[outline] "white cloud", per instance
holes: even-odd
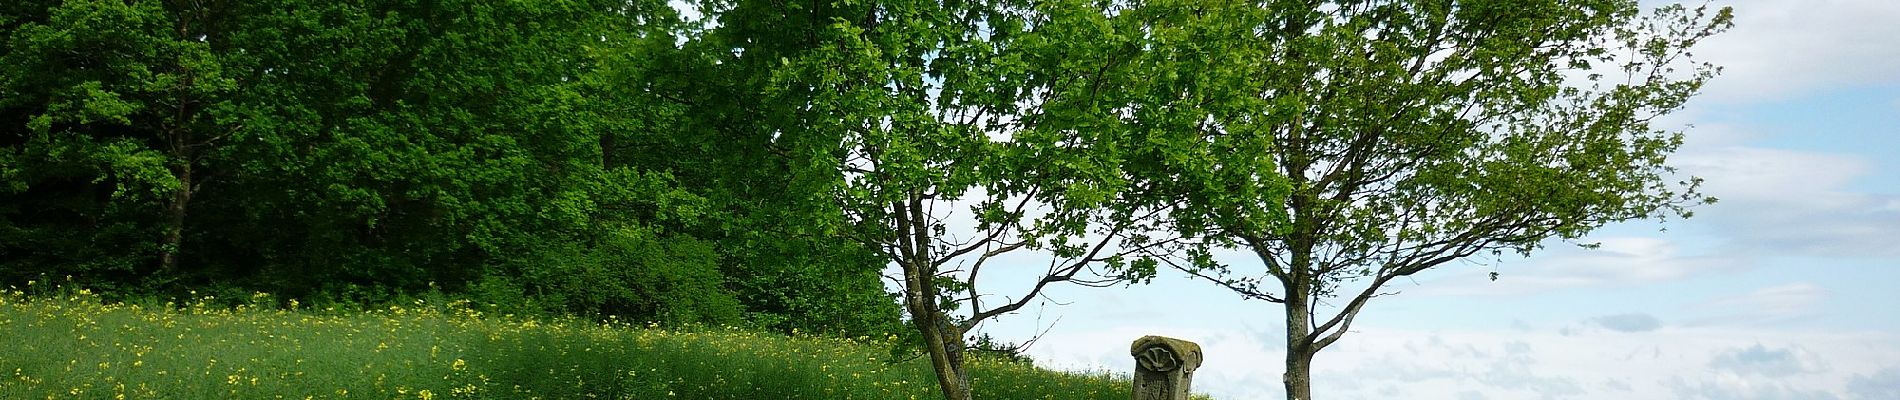
[[[1762,101],[1795,96],[1818,90],[1863,85],[1900,83],[1900,43],[1889,39],[1900,36],[1900,25],[1892,22],[1900,19],[1900,2],[1885,0],[1739,0],[1716,2],[1717,6],[1733,5],[1736,10],[1736,25],[1733,30],[1705,41],[1696,50],[1697,56],[1725,67],[1724,73],[1708,86],[1706,92],[1710,98],[1728,101]]]
[[[1834,393],[1822,390],[1797,388],[1786,382],[1758,380],[1731,374],[1722,374],[1715,377],[1695,380],[1677,379],[1669,381],[1668,385],[1678,398],[1690,400],[1830,400],[1840,398]]]
[[[1815,307],[1831,295],[1831,291],[1811,283],[1795,283],[1785,285],[1763,288],[1744,294],[1720,297],[1698,304],[1696,308],[1716,312],[1713,316],[1691,321],[1691,325],[1759,325],[1778,324],[1815,315]]]
[[[1585,249],[1557,242],[1528,260],[1500,263],[1498,281],[1492,282],[1488,271],[1464,270],[1449,273],[1423,283],[1414,292],[1421,294],[1462,296],[1481,295],[1520,295],[1572,288],[1599,286],[1629,286],[1682,279],[1712,273],[1737,270],[1747,265],[1745,261],[1721,255],[1687,255],[1674,240],[1655,237],[1635,237],[1622,236],[1589,239],[1601,245],[1598,249]]]
[[[1336,398],[1390,398],[1379,393],[1381,387],[1401,387],[1407,399],[1456,399],[1468,390],[1489,398],[1592,399],[1602,398],[1641,399],[1708,398],[1713,399],[1800,398],[1776,395],[1844,395],[1842,388],[1859,374],[1870,374],[1900,358],[1900,338],[1891,333],[1852,332],[1842,333],[1769,331],[1731,328],[1664,328],[1648,332],[1611,334],[1601,331],[1567,335],[1549,328],[1525,332],[1510,330],[1425,331],[1366,328],[1317,356],[1315,391]]]
[[[1428,400],[1499,399],[1775,399],[1878,398],[1900,387],[1883,380],[1900,374],[1900,334],[1884,332],[1818,331],[1768,331],[1759,329],[1664,327],[1653,331],[1613,334],[1601,330],[1566,335],[1553,328],[1478,330],[1408,330],[1362,327],[1316,357],[1314,372],[1315,392],[1330,398],[1402,398]],[[1159,333],[1201,343],[1207,361],[1197,373],[1194,388],[1222,399],[1280,398],[1281,350],[1276,336],[1229,329],[1184,329],[1153,326],[1054,334],[1031,352],[1042,365],[1066,369],[1124,371],[1133,367],[1125,346],[1136,337]]]
[[[1747,376],[1773,378],[1784,378],[1789,376],[1825,372],[1827,367],[1818,357],[1799,346],[1783,348],[1769,348],[1758,343],[1751,346],[1718,352],[1709,363],[1710,368]]]
[[[1882,368],[1876,372],[1865,375],[1857,375],[1850,380],[1848,387],[1849,392],[1861,399],[1869,400],[1882,399],[1900,399],[1900,366]]]
[[[1696,222],[1712,227],[1730,243],[1726,253],[1741,255],[1808,255],[1838,257],[1900,257],[1900,247],[1891,244],[1900,241],[1900,197],[1854,191],[1850,185],[1873,171],[1872,162],[1853,155],[1729,146],[1715,148],[1686,151],[1677,158],[1684,172],[1707,179],[1702,192],[1721,198],[1720,203],[1698,209]]]
[[[1692,174],[1707,179],[1702,191],[1721,197],[1723,202],[1737,202],[1746,204],[1815,209],[1830,209],[1852,204],[1858,200],[1854,195],[1839,190],[1855,178],[1873,171],[1871,163],[1854,155],[1734,146],[1724,146],[1683,152],[1674,158],[1678,165]]]

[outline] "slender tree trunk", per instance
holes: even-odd
[[[193,167],[188,157],[172,171],[179,182],[179,187],[172,193],[172,197],[166,205],[167,222],[160,244],[160,274],[170,274],[176,271],[178,263],[177,259],[182,247],[182,237],[189,203],[194,193]]]
[[[905,304],[914,326],[925,340],[925,350],[931,361],[935,376],[946,400],[971,400],[969,377],[963,362],[963,332],[937,307],[934,287],[929,280],[934,276],[926,265],[914,261],[900,263],[904,270],[907,288]]]
[[[932,312],[931,321],[920,321],[917,325],[925,337],[927,350],[931,358],[936,377],[945,400],[968,400],[972,399],[969,375],[963,361],[964,344],[961,330],[947,320],[946,316],[939,312]]]
[[[183,230],[188,204],[193,193],[192,163],[189,122],[194,113],[193,100],[187,93],[195,84],[195,74],[192,67],[182,63],[173,66],[183,78],[169,94],[179,102],[170,121],[161,122],[161,131],[166,142],[166,153],[176,160],[170,170],[178,182],[178,186],[172,193],[171,199],[164,205],[166,222],[160,242],[159,266],[158,275],[169,275],[176,270],[183,236]],[[192,38],[193,22],[205,9],[195,4],[179,13],[174,25],[176,39]]]
[[[906,288],[906,306],[915,327],[925,340],[926,353],[930,357],[934,371],[945,400],[971,400],[970,380],[964,365],[963,352],[965,346],[962,329],[950,321],[938,303],[937,271],[928,244],[932,238],[928,227],[921,193],[914,191],[907,195],[906,201],[895,202],[892,207],[898,217],[897,226],[900,233],[898,245],[902,250],[896,261],[903,269]]]
[[[925,350],[931,361],[935,376],[946,400],[971,400],[968,374],[964,367],[963,358],[964,343],[961,329],[950,322],[945,314],[938,310],[934,302],[934,296],[913,294],[907,303],[913,326],[921,335],[925,342]],[[908,274],[915,267],[906,267],[909,284],[918,284],[916,275]]]

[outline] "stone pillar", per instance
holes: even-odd
[[[1182,340],[1157,336],[1145,336],[1131,343],[1131,355],[1136,359],[1136,370],[1133,377],[1133,400],[1189,400],[1190,386],[1194,371],[1201,365],[1203,355],[1198,344]]]

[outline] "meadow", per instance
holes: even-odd
[[[107,303],[88,290],[68,290],[56,295],[31,295],[12,289],[0,292],[0,399],[189,399],[206,398],[287,399],[423,399],[446,398],[569,399],[929,399],[939,397],[925,360],[891,361],[889,338],[844,338],[760,333],[732,328],[673,329],[614,321],[548,320],[482,314],[462,302],[416,302],[368,311],[309,310],[260,293],[231,307],[216,305],[231,299],[202,298],[186,304]],[[971,362],[976,397],[991,399],[1129,399],[1128,378],[1106,372],[1077,374],[1039,369],[1027,363],[979,357]]]

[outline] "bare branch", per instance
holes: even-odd
[[[1007,233],[1014,224],[1007,224],[1002,227],[991,229],[991,233],[983,239],[947,253],[942,257],[935,260],[933,262],[940,264],[982,248],[988,245],[999,237]],[[1039,188],[1032,188],[1030,192],[1024,195],[1011,212],[1012,215],[1020,215],[1026,206],[1039,190]]]
[[[965,322],[966,328],[991,317],[1015,311],[1042,292],[1049,284],[1069,281],[1089,263],[1087,260],[1095,257],[1112,242],[1118,238],[1122,227],[1118,226],[1097,243],[1090,252],[1078,260],[1060,268],[1053,269],[1036,283],[1022,299],[988,310],[978,310],[974,309],[971,318]]]

